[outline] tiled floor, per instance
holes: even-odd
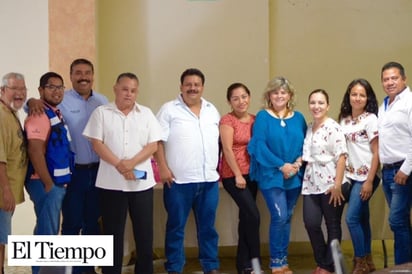
[[[311,273],[315,267],[315,265],[309,243],[292,243],[290,249],[289,264],[295,274],[304,274]],[[236,274],[234,252],[234,248],[220,248],[221,274]],[[187,251],[187,262],[184,273],[191,274],[202,274],[200,266],[196,257],[196,251]],[[384,256],[381,241],[373,241],[373,257],[378,270],[384,268]],[[351,269],[351,259],[353,255],[350,241],[344,241],[342,244],[342,250],[346,260],[346,264],[350,272]],[[13,267],[5,266],[5,274],[30,274],[31,272],[30,267]],[[162,257],[154,261],[155,274],[162,274],[166,273],[163,266],[164,260]],[[393,241],[386,241],[386,245],[388,258],[388,264],[389,266],[393,265]],[[268,266],[267,247],[262,247],[262,254],[264,255],[262,259],[262,268],[266,273],[270,273]],[[133,274],[133,265],[123,267],[123,271],[122,274]],[[161,255],[161,251],[155,253]],[[99,268],[97,271],[100,273]]]

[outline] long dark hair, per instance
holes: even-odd
[[[358,84],[360,85],[365,89],[367,98],[365,109],[366,112],[373,113],[376,115],[378,114],[378,108],[379,108],[375,93],[371,85],[367,80],[362,78],[358,78],[350,82],[347,88],[342,100],[340,112],[338,117],[338,121],[339,121],[343,118],[351,115],[352,113],[352,107],[350,104],[350,94],[351,90],[354,86]]]

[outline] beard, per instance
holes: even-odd
[[[24,103],[19,103],[21,102],[15,103],[17,102],[12,101],[10,104],[11,109],[15,111],[16,111],[20,110],[23,106]]]

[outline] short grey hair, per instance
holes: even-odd
[[[8,85],[9,78],[10,79],[25,80],[23,74],[15,72],[10,72],[3,76],[1,84],[1,88],[3,88]]]

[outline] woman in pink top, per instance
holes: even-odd
[[[236,265],[239,274],[248,273],[253,273],[251,263],[251,258],[260,258],[260,246],[259,229],[260,217],[256,202],[257,187],[256,182],[252,182],[249,177],[249,167],[250,163],[247,148],[251,135],[252,127],[256,117],[248,112],[250,100],[250,91],[243,83],[234,83],[228,87],[226,97],[232,111],[221,118],[219,127],[220,131],[220,135],[223,151],[222,163],[220,173],[224,187],[239,207],[238,241]]]

